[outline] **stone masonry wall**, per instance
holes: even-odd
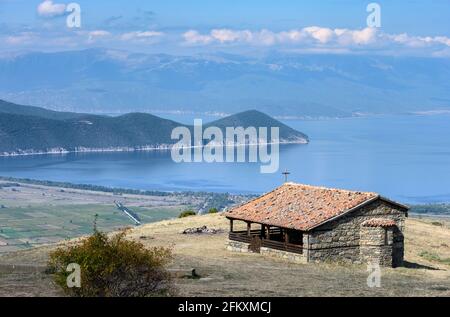
[[[286,260],[290,262],[301,263],[306,263],[307,259],[305,254],[300,254],[277,250],[265,247],[260,247],[260,255],[274,257]],[[250,244],[231,240],[228,240],[226,246],[228,251],[236,252],[247,253],[251,252],[249,248]]]
[[[227,250],[234,252],[239,252],[246,253],[250,252],[249,248],[250,244],[236,241],[228,240],[226,246]]]
[[[304,254],[300,254],[289,252],[273,249],[265,247],[261,247],[260,252],[263,255],[274,257],[286,260],[290,262],[301,263],[306,263],[307,259],[305,255]]]
[[[395,266],[401,265],[403,258],[403,236],[405,212],[394,205],[384,201],[378,200],[356,211],[350,213],[315,229],[307,235],[305,232],[305,246],[308,246],[307,254],[308,262],[333,262],[356,263],[362,263],[367,258],[361,257],[360,248],[361,223],[372,218],[383,218],[395,220],[398,229],[393,234],[393,242],[391,256],[391,263]],[[386,257],[389,251],[385,250],[382,257]],[[388,263],[388,260],[383,260],[384,263]]]
[[[361,229],[360,250],[360,259],[362,263],[369,263],[378,264],[381,266],[391,267],[393,264],[393,228],[371,227],[364,227],[364,225]]]

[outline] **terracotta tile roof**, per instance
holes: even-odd
[[[305,231],[309,230],[366,202],[377,199],[379,195],[375,193],[365,192],[358,192],[338,189],[334,189],[291,183],[287,183],[272,191],[247,203],[228,211],[225,215],[230,218],[268,225]]]
[[[363,222],[362,225],[366,227],[389,227],[396,226],[396,222],[394,220],[383,218],[372,218],[374,219],[370,219]]]

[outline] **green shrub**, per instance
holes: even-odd
[[[72,246],[59,248],[51,253],[48,265],[48,271],[53,272],[55,281],[68,295],[86,297],[117,297],[170,296],[173,291],[171,275],[165,268],[172,258],[171,250],[163,247],[156,247],[147,249],[140,243],[125,239],[126,232],[124,231],[111,237],[95,230],[94,234],[84,240],[80,243]],[[72,273],[66,271],[67,266],[72,263],[79,264],[81,271],[81,288],[68,288],[67,283],[67,277]]]
[[[426,251],[423,251],[418,255],[425,259],[429,261],[436,262],[448,265],[450,265],[450,258],[442,258],[438,255],[435,253],[430,252]]]
[[[219,212],[217,208],[210,208],[208,212],[210,214],[214,214]]]
[[[191,216],[193,216],[197,215],[196,212],[195,212],[191,210],[187,210],[185,211],[184,211],[181,213],[180,214],[178,217],[179,218],[183,218]]]

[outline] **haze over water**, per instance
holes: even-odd
[[[269,191],[283,182],[281,172],[287,169],[291,174],[288,180],[308,184],[365,191],[374,191],[393,199],[406,203],[450,202],[450,115],[404,115],[341,119],[307,120],[295,120],[283,121],[288,125],[308,135],[311,141],[309,145],[284,145],[280,147],[280,171],[274,174],[260,174],[260,163],[173,163],[169,152],[100,153],[35,156],[0,158],[0,175],[5,176],[139,189],[170,191],[205,191],[243,193],[260,193]],[[192,124],[191,117],[176,117],[170,118]]]

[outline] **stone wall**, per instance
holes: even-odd
[[[307,263],[307,258],[305,254],[301,254],[272,249],[265,247],[260,247],[260,254],[264,256],[268,256],[286,260],[290,262],[301,263]],[[234,252],[246,253],[253,252],[249,248],[251,244],[230,240],[228,240],[226,246],[227,250]]]
[[[301,263],[306,263],[307,259],[305,255],[304,254],[300,254],[289,252],[273,249],[265,247],[261,247],[260,252],[263,255],[274,257],[286,260],[290,262]]]
[[[362,263],[371,263],[389,267],[393,265],[393,228],[373,227],[365,227],[363,226],[360,231],[361,235],[360,244],[360,259]]]
[[[391,250],[391,263],[395,266],[401,265],[403,258],[403,236],[405,212],[398,207],[382,200],[378,200],[362,208],[323,225],[315,229],[309,233],[305,233],[306,246],[308,246],[307,257],[309,262],[333,262],[356,263],[363,263],[371,251],[369,250],[364,251],[364,256],[362,259],[360,249],[361,225],[363,222],[372,218],[384,218],[394,220],[398,229],[393,232],[393,236]],[[385,250],[379,258],[388,256],[389,251]],[[388,263],[388,259],[381,262]]]
[[[245,253],[252,252],[249,250],[250,244],[247,243],[230,240],[228,240],[226,246],[227,250],[234,252],[240,252]]]

